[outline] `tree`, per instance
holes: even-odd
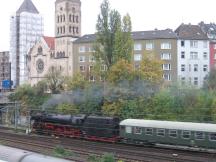
[[[98,17],[97,26],[96,24],[97,32],[97,37],[95,51],[94,55],[98,63],[99,62],[104,61],[104,63],[107,67],[108,69],[120,59],[122,59],[122,58],[126,60],[131,61],[132,49],[132,41],[130,33],[131,31],[131,23],[130,16],[128,15],[124,17],[123,21],[123,25],[122,26],[121,20],[121,16],[117,10],[111,10],[110,7],[108,0],[104,0],[102,4],[101,5],[101,12]]]
[[[74,77],[67,77],[65,80],[65,82],[66,88],[64,89],[69,90],[84,89],[86,86],[88,82],[85,80],[84,76],[80,73],[76,73],[72,76]]]
[[[123,59],[120,60],[110,68],[110,69],[107,76],[107,81],[109,81],[111,83],[119,83],[125,81],[130,81],[134,79],[134,72],[133,68],[134,69],[132,64],[127,61]]]
[[[143,80],[148,81],[151,83],[156,84],[158,84],[162,82],[162,76],[163,72],[161,67],[162,63],[161,61],[154,58],[155,57],[149,58],[150,57],[145,57],[142,61],[140,67],[140,69],[138,69],[137,74],[139,78]]]
[[[203,88],[206,90],[215,91],[216,89],[216,69],[211,69],[210,73],[206,76],[206,81],[204,83]]]
[[[79,112],[79,108],[76,106],[78,105],[66,103],[61,103],[63,104],[59,104],[56,109],[57,109],[57,111],[63,114],[77,114]]]
[[[48,73],[45,75],[47,83],[48,88],[51,90],[51,93],[55,94],[60,92],[63,88],[64,78],[61,74],[61,70],[60,70],[55,67],[51,67],[50,69],[49,67]]]

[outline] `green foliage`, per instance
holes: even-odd
[[[108,68],[108,69],[120,59],[124,59],[129,61],[130,62],[131,61],[132,49],[132,39],[130,34],[131,30],[131,22],[130,17],[131,16],[127,15],[123,18],[123,22],[122,24],[121,16],[117,10],[111,10],[110,7],[108,0],[104,0],[102,4],[101,5],[101,12],[98,17],[97,26],[96,24],[97,32],[97,37],[94,55],[98,63],[99,62],[103,61],[103,62]]]
[[[156,84],[161,84],[162,82],[162,76],[163,72],[161,67],[162,63],[163,62],[159,60],[154,58],[155,57],[149,58],[150,57],[145,57],[142,61],[140,67],[140,69],[138,69],[137,74],[139,78],[143,80],[148,81],[151,83]]]
[[[66,150],[61,146],[56,146],[53,151],[53,155],[57,157],[63,157],[74,156],[74,153],[71,152]]]
[[[49,68],[48,72],[45,76],[48,88],[53,94],[59,93],[62,89],[63,91],[64,78],[61,73],[61,69],[60,71],[57,67],[53,67]]]
[[[65,87],[66,85],[65,89],[68,90],[84,89],[87,85],[88,83],[85,79],[81,73],[75,73],[73,77],[67,77],[65,80]]]
[[[97,155],[90,155],[88,159],[88,162],[115,162],[115,159],[113,155],[111,154],[107,154],[109,153],[105,154],[101,157],[102,158],[95,156]]]
[[[15,92],[10,95],[9,98],[11,101],[17,101],[21,103],[21,106],[23,110],[26,110],[32,108],[37,108],[43,104],[49,97],[49,96],[44,93],[43,92],[43,88],[41,88],[42,82],[39,82],[39,84],[32,87],[30,85],[26,84],[23,85],[18,87],[15,91]]]
[[[78,114],[79,112],[79,108],[76,106],[78,105],[66,103],[61,103],[63,104],[59,104],[56,109],[57,109],[58,112],[62,114]]]
[[[107,80],[108,81],[111,83],[118,83],[126,80],[129,81],[133,80],[134,78],[134,74],[133,65],[127,61],[122,59],[120,60],[115,64],[111,67],[108,73]]]
[[[210,73],[206,76],[206,81],[204,83],[203,88],[206,90],[212,91],[216,91],[216,69],[211,69]]]

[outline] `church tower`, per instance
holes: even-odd
[[[80,37],[81,35],[81,1],[79,0],[56,0],[55,5],[55,50],[56,66],[62,71],[64,75],[72,75],[73,71],[73,67],[72,63],[73,55],[73,40]]]

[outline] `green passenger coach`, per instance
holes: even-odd
[[[127,119],[120,122],[120,136],[126,143],[145,144],[166,144],[180,146],[198,147],[203,148],[207,148],[216,149],[216,124],[199,123],[185,122],[160,121],[152,120]]]

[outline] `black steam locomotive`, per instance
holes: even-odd
[[[113,117],[102,117],[96,116],[78,115],[72,116],[74,115],[67,115],[47,114],[43,114],[39,113],[41,114],[32,115],[31,118],[32,127],[32,131],[36,133],[47,134],[51,135],[51,134],[64,136],[71,137],[82,138],[90,140],[109,142],[114,142],[118,141],[119,137],[119,122],[120,122],[119,118]]]

